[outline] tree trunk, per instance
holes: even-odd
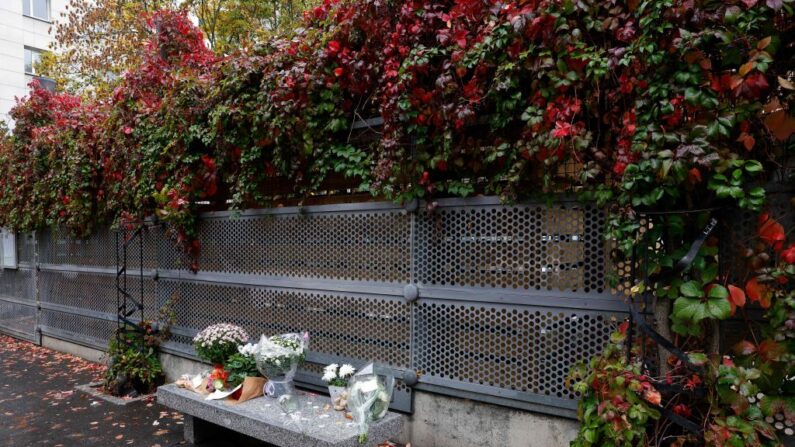
[[[671,340],[671,333],[669,321],[669,317],[671,309],[671,300],[665,297],[660,298],[655,298],[654,311],[654,317],[657,332],[666,339]],[[658,345],[657,349],[658,353],[658,357],[660,376],[664,377],[669,373],[671,369],[667,362],[669,356],[671,355],[669,351]]]
[[[718,353],[720,352],[720,322],[714,319],[709,321],[708,334],[705,343],[704,349],[707,354]]]

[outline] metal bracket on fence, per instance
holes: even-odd
[[[400,378],[407,387],[413,388],[416,386],[419,380],[417,371],[409,369],[403,371],[402,375]]]
[[[412,199],[404,204],[403,209],[403,214],[413,213],[416,212],[419,206],[419,203],[417,199]]]
[[[404,298],[407,303],[412,303],[416,301],[419,297],[419,291],[416,285],[412,284],[408,284],[404,286],[403,293]]]

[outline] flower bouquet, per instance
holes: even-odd
[[[374,421],[379,420],[387,414],[393,391],[395,379],[391,373],[382,368],[377,368],[374,364],[370,364],[365,367],[351,379],[348,402],[353,418],[358,430],[360,443],[366,443],[368,435],[369,424]]]
[[[213,369],[208,378],[206,386],[207,393],[212,393],[216,391],[226,391],[228,384],[227,380],[229,375],[227,371],[223,370],[225,369],[219,365]]]
[[[235,325],[224,323],[207,326],[205,329],[198,333],[194,339],[194,346],[198,356],[202,359],[216,365],[224,365],[229,357],[238,352],[238,346],[248,341],[249,335],[240,327]]]
[[[256,365],[255,355],[257,348],[257,344],[248,343],[244,345],[238,346],[238,352],[230,356],[227,360],[224,366],[225,370],[229,372],[229,383],[233,386],[243,382],[246,377],[257,377],[261,376]]]
[[[308,333],[299,334],[293,333],[267,337],[263,335],[258,345],[255,357],[257,368],[261,374],[269,379],[265,386],[265,394],[270,397],[276,397],[292,392],[292,382],[297,368],[304,360],[308,347],[309,337]]]
[[[255,354],[259,345],[249,343],[245,345],[238,346],[238,352],[229,357],[224,367],[228,374],[227,382],[231,388],[240,385],[240,389],[229,397],[238,404],[262,395],[266,379],[261,376],[256,364]]]
[[[328,384],[329,393],[335,409],[339,411],[344,410],[347,405],[348,395],[346,389],[348,385],[348,379],[355,373],[356,369],[351,364],[344,364],[340,366],[337,364],[330,364],[324,368],[324,373],[321,379]]]

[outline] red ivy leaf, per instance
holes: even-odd
[[[746,295],[744,291],[740,288],[736,286],[732,285],[728,285],[729,295],[729,301],[733,304],[738,307],[743,307],[746,302]]]
[[[736,141],[741,142],[747,151],[751,151],[755,145],[755,140],[753,136],[745,132],[743,132]]]
[[[778,361],[782,355],[786,352],[785,348],[780,344],[775,341],[771,340],[765,340],[759,344],[759,354],[762,359],[766,361]]]
[[[678,404],[673,407],[673,412],[679,415],[687,418],[688,417],[692,416],[692,412],[688,406],[684,404]]]
[[[756,352],[757,348],[752,342],[745,340],[740,342],[733,346],[733,350],[736,355],[741,356],[745,356],[750,355]]]
[[[457,31],[456,31],[454,35],[454,39],[457,44],[463,49],[466,48],[467,44],[467,32],[465,29],[461,29]]]
[[[693,184],[697,184],[702,182],[702,177],[701,173],[699,169],[695,167],[692,167],[688,172],[688,180]]]
[[[783,261],[789,264],[795,264],[795,242],[781,252],[781,257]]]
[[[759,284],[757,277],[751,279],[747,282],[745,287],[747,296],[751,301],[758,302],[764,308],[769,308],[771,303],[770,302],[771,297],[768,288],[763,284]]]
[[[763,121],[765,125],[774,137],[780,141],[786,141],[795,131],[795,119],[783,110],[779,110],[766,116]]]
[[[756,278],[753,278],[746,282],[746,290],[748,298],[755,303],[761,299],[761,294],[759,289],[760,287]]]
[[[739,415],[743,413],[748,409],[750,405],[748,401],[748,398],[738,393],[732,393],[731,403],[730,405],[735,414]]]
[[[643,395],[644,399],[653,405],[658,406],[661,404],[661,396],[660,392],[652,388],[653,389],[648,389],[644,391]]]
[[[786,238],[783,226],[773,218],[768,216],[763,221],[759,229],[759,235],[761,239],[776,250],[780,250]]]

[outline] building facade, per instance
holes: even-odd
[[[48,51],[54,37],[50,30],[54,27],[53,22],[66,8],[67,0],[1,0],[0,5],[0,120],[10,125],[8,113],[15,103],[15,98],[25,96],[28,91],[28,85],[36,76],[36,62],[44,52]]]

